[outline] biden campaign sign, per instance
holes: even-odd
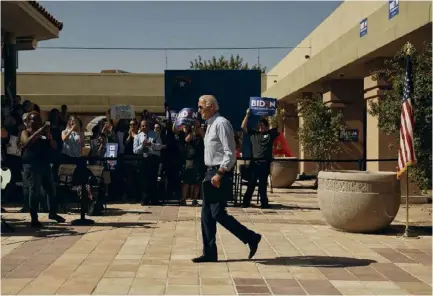
[[[272,98],[260,97],[251,97],[250,100],[250,107],[249,105],[250,110],[253,115],[262,116],[271,116],[275,115],[276,110],[277,106],[277,99]]]
[[[177,113],[175,124],[177,128],[178,127],[184,125],[191,125],[195,123],[195,122],[198,118],[198,112],[193,110],[192,108],[184,108]]]

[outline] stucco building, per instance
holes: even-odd
[[[17,93],[16,75],[18,51],[27,50],[34,50],[37,46],[38,42],[42,40],[48,40],[58,38],[59,34],[63,27],[63,23],[59,21],[42,6],[37,1],[1,1],[1,42],[2,46],[1,55],[2,69],[4,69],[4,75],[2,72],[2,94],[4,94],[6,88],[10,93],[13,98]]]
[[[346,159],[373,159],[396,158],[397,153],[387,147],[394,138],[385,136],[377,128],[377,118],[368,115],[369,100],[379,100],[385,85],[372,79],[371,71],[382,65],[385,58],[393,56],[400,47],[409,40],[417,47],[424,41],[432,41],[431,2],[403,1],[345,1],[341,5],[297,46],[306,48],[295,48],[262,78],[262,96],[274,97],[284,101],[291,115],[284,123],[284,133],[294,153],[301,158],[308,158],[296,140],[296,133],[303,120],[297,116],[297,100],[316,92],[322,92],[324,103],[342,111],[347,128],[358,130],[358,140],[353,142],[343,142],[343,153],[338,157]],[[85,122],[96,115],[101,115],[110,105],[125,103],[135,105],[137,112],[146,109],[156,112],[163,112],[164,91],[164,74],[139,74],[110,71],[112,73],[19,73],[17,80],[18,92],[23,98],[36,102],[45,110],[67,104],[71,112],[80,114]],[[370,162],[365,165],[368,170],[388,170],[395,171],[396,163],[384,162]],[[314,164],[300,163],[300,172],[310,173],[314,172]],[[359,164],[339,164],[344,169],[357,169]]]

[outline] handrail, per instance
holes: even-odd
[[[300,159],[295,157],[293,158],[272,158],[271,161],[294,162],[333,162],[338,163],[351,162],[355,163],[356,162],[389,162],[398,161],[398,158],[380,159],[365,159],[361,158],[357,159],[331,159],[327,160],[321,159]],[[128,160],[143,160],[147,159],[140,155],[124,155],[119,157],[106,157],[86,156],[82,156],[76,159],[82,160],[103,161]],[[254,160],[258,161],[263,160],[270,160],[266,158],[241,157],[240,157],[236,159],[241,161]]]

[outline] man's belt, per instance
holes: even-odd
[[[220,165],[216,165],[212,166],[206,166],[207,170],[218,170],[220,167]]]

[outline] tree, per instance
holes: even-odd
[[[415,50],[412,54],[412,64],[413,92],[411,97],[412,101],[415,126],[414,127],[414,146],[418,163],[409,170],[409,177],[421,190],[432,189],[432,76],[432,46],[431,42],[424,42],[419,52]],[[370,115],[378,117],[378,126],[381,131],[388,135],[395,135],[397,144],[399,140],[400,120],[404,85],[405,81],[405,53],[403,47],[393,57],[385,61],[383,68],[373,72],[373,79],[385,81],[391,86],[385,93],[383,98],[377,101],[370,102]]]
[[[245,64],[243,58],[238,55],[235,56],[232,54],[229,59],[225,58],[222,54],[218,60],[215,56],[208,60],[203,60],[201,56],[197,58],[190,62],[190,69],[201,70],[261,70],[262,74],[266,72],[266,67],[262,67],[259,65],[253,65],[251,68],[246,62]]]
[[[302,117],[303,123],[298,130],[298,139],[304,150],[308,155],[314,159],[318,159],[329,160],[341,151],[340,142],[339,140],[341,132],[344,131],[344,126],[342,123],[342,112],[334,110],[324,103],[320,94],[316,93],[310,98],[305,98],[298,102],[299,108],[298,115]],[[329,169],[329,163],[318,163],[318,170]]]

